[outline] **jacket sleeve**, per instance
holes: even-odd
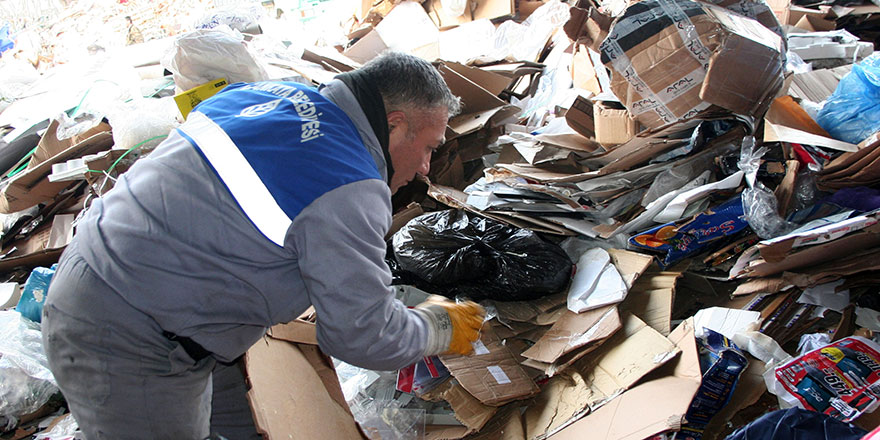
[[[419,314],[407,308],[393,296],[390,270],[384,260],[386,249],[384,237],[391,223],[390,195],[386,184],[376,178],[347,184],[322,195],[299,214],[291,226],[289,237],[295,248],[303,281],[317,314],[317,339],[323,352],[351,364],[374,370],[395,370],[414,363],[424,355],[429,331],[425,322]]]

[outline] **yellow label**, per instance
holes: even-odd
[[[181,93],[174,96],[174,99],[184,119],[186,119],[188,115],[198,104],[212,96],[227,86],[229,82],[224,78],[219,78]]]

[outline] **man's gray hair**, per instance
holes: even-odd
[[[383,98],[386,112],[399,111],[407,112],[411,111],[428,110],[440,107],[447,107],[450,118],[460,112],[460,103],[459,98],[452,94],[439,72],[432,64],[416,56],[394,51],[387,51],[362,66],[361,70],[368,74],[371,81],[378,89]]]

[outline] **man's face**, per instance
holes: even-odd
[[[438,108],[428,111],[422,111],[416,120],[399,111],[392,112],[388,114],[389,130],[389,151],[394,171],[389,184],[392,194],[415,178],[416,174],[426,176],[429,172],[432,153],[445,142],[445,132],[448,119],[448,111],[444,108]]]

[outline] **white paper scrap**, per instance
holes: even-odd
[[[474,349],[474,354],[476,355],[480,355],[489,354],[490,352],[483,343],[482,341],[478,340],[474,342],[473,341],[472,345]]]
[[[488,366],[487,368],[493,376],[498,384],[507,384],[512,382],[510,380],[501,367],[497,366]]]
[[[606,250],[599,248],[587,250],[578,260],[576,272],[568,292],[567,301],[568,309],[577,313],[621,302],[626,296],[628,289],[616,267],[611,263],[610,256]]]
[[[760,312],[718,307],[713,307],[698,311],[694,318],[694,323],[698,336],[704,327],[721,334],[732,340],[736,333],[752,330],[751,326],[754,324],[760,324],[761,320]]]
[[[842,285],[846,281],[842,279],[834,282],[819,285],[805,289],[801,296],[796,300],[800,303],[814,305],[830,309],[841,313],[850,303],[850,295],[848,290],[837,292],[836,288]]]

